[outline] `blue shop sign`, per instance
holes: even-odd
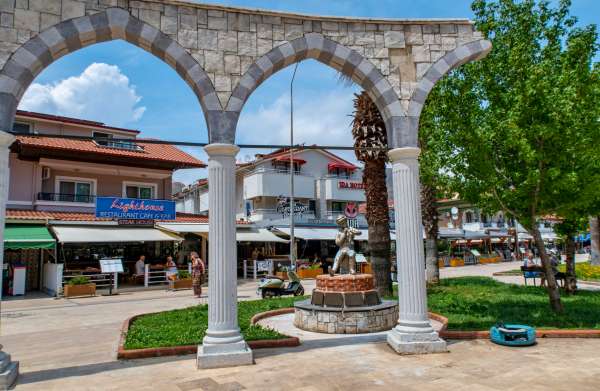
[[[96,217],[100,218],[123,219],[163,220],[176,220],[175,202],[166,200],[133,199],[131,198],[107,197],[96,197]]]

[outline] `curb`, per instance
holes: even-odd
[[[182,355],[196,354],[198,345],[187,345],[171,347],[146,348],[140,349],[125,349],[124,345],[127,333],[132,322],[139,317],[145,315],[155,314],[156,313],[139,314],[126,319],[121,327],[120,336],[117,354],[117,359],[125,360],[134,359],[158,357]],[[300,345],[300,340],[296,337],[288,337],[283,339],[271,340],[264,340],[246,341],[251,349],[275,348],[288,347],[295,347]],[[256,324],[259,320],[270,317],[295,312],[293,308],[287,308],[268,311],[256,314],[251,319],[251,325]]]
[[[442,327],[439,332],[439,336],[447,339],[462,340],[485,339],[490,339],[490,332],[486,330],[480,331],[457,331],[447,330],[448,323],[448,319],[441,315],[429,311],[430,318],[442,323]],[[536,329],[536,338],[600,338],[600,330],[588,329]]]

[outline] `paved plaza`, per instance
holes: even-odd
[[[169,292],[162,290],[125,292],[117,296],[73,299],[55,299],[42,295],[2,302],[2,343],[13,358],[20,361],[21,373],[18,390],[109,390],[114,389],[149,390],[232,390],[236,389],[263,390],[345,390],[358,387],[365,389],[387,389],[400,386],[404,390],[448,389],[468,386],[475,390],[562,389],[593,390],[600,384],[600,340],[541,340],[536,347],[522,349],[512,349],[494,345],[487,341],[450,342],[450,354],[403,357],[394,353],[385,342],[385,333],[341,338],[329,335],[316,337],[298,335],[304,340],[300,347],[292,348],[255,350],[255,366],[199,371],[195,369],[195,358],[191,356],[137,360],[122,362],[115,360],[120,327],[127,317],[137,314],[187,307],[198,303],[189,291]],[[491,275],[496,271],[514,269],[517,263],[442,269],[442,277],[465,275]],[[238,300],[256,299],[256,284],[253,280],[239,283]],[[304,281],[307,292],[313,289],[314,281]],[[521,283],[523,278],[499,277]]]

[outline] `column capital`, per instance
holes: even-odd
[[[236,145],[232,144],[216,143],[205,145],[204,149],[209,156],[216,156],[220,155],[227,156],[235,156],[239,152],[240,148]]]
[[[398,161],[411,159],[411,160],[419,158],[420,152],[420,148],[414,147],[403,147],[397,148],[388,151],[388,155],[392,163]]]
[[[9,133],[2,131],[0,131],[0,147],[4,147],[8,148],[15,141],[16,137],[13,135]]]

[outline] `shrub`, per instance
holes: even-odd
[[[88,277],[84,276],[76,276],[68,281],[68,285],[74,286],[75,285],[84,285],[89,284],[90,281]]]
[[[178,271],[177,277],[179,278],[177,279],[187,279],[191,277],[189,272],[184,270],[180,270],[182,271]]]

